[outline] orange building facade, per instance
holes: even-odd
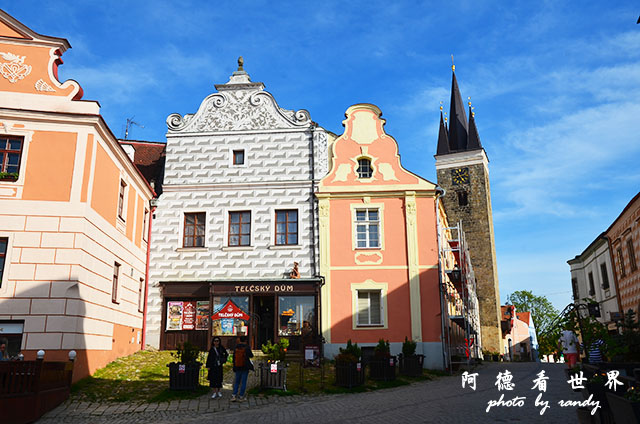
[[[425,354],[425,368],[443,368],[441,301],[439,286],[437,231],[437,195],[441,192],[434,184],[407,171],[401,166],[397,142],[383,131],[384,121],[378,108],[369,104],[357,104],[346,110],[345,132],[331,144],[329,172],[320,182],[317,194],[319,207],[320,272],[325,279],[321,294],[321,317],[326,356],[332,358],[349,339],[364,347],[376,345],[379,339],[390,340],[392,354],[398,354],[406,336],[418,343],[417,353]]]
[[[45,350],[45,360],[65,360],[72,349],[78,353],[73,379],[78,379],[118,357],[140,349],[143,329],[144,295],[147,267],[147,245],[150,214],[149,201],[153,196],[153,192],[102,119],[98,102],[81,100],[82,90],[78,83],[71,80],[61,83],[57,80],[57,68],[62,62],[60,57],[70,46],[66,40],[38,34],[0,10],[0,341],[7,342],[10,355],[24,354],[26,359],[34,359],[38,350]]]

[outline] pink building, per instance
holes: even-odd
[[[350,339],[362,346],[374,346],[381,338],[390,341],[393,355],[399,353],[405,336],[419,343],[417,353],[425,354],[425,367],[443,368],[443,345],[438,265],[437,222],[437,197],[441,192],[434,184],[402,168],[396,141],[384,132],[384,121],[378,108],[370,104],[358,104],[346,109],[345,132],[333,142],[330,151],[330,171],[320,182],[317,195],[319,203],[320,270],[326,281],[322,289],[322,331],[326,341],[325,356],[331,357]]]

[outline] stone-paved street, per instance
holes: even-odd
[[[462,389],[460,376],[446,377],[397,388],[365,393],[315,396],[268,397],[250,396],[246,403],[230,403],[228,391],[222,400],[211,400],[207,397],[188,401],[154,404],[89,404],[68,402],[43,417],[38,423],[131,423],[144,422],[180,424],[225,421],[271,423],[277,422],[286,423],[332,422],[367,423],[420,422],[437,423],[552,422],[577,423],[576,406],[562,408],[558,404],[559,400],[583,400],[581,394],[572,391],[565,377],[562,364],[512,363],[488,363],[473,371],[479,373],[476,392],[468,388]],[[536,376],[542,369],[548,377],[547,390],[542,396],[542,400],[549,401],[549,407],[542,417],[534,404],[539,390],[532,390]],[[503,393],[505,402],[517,396],[526,398],[522,407],[493,407],[489,413],[485,412],[489,400],[498,400]],[[495,385],[497,374],[509,370],[513,375],[514,391],[499,391]]]

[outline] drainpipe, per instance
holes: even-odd
[[[444,299],[442,275],[442,263],[440,254],[441,250],[440,241],[440,220],[438,211],[438,207],[440,200],[446,194],[446,190],[436,185],[435,192],[436,190],[435,203],[436,228],[438,255],[438,283],[440,295],[441,321],[441,329],[442,351],[443,369],[447,369],[447,350],[445,344],[445,326]],[[448,334],[446,338],[448,341]]]
[[[150,203],[154,206],[151,206],[149,214],[149,220],[147,242],[147,253],[146,258],[145,277],[144,300],[143,314],[142,333],[141,342],[142,346],[141,350],[145,350],[146,342],[146,322],[148,307],[148,298],[149,276],[149,270],[151,238],[152,224],[155,210],[156,210],[155,202],[157,202],[157,199],[153,199]]]

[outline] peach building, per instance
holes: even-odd
[[[63,360],[73,348],[78,354],[74,376],[76,380],[120,356],[129,354],[141,349],[150,215],[149,201],[154,194],[101,117],[99,104],[94,101],[82,101],[82,88],[73,79],[62,83],[57,80],[57,68],[62,62],[60,57],[70,46],[67,40],[38,34],[0,10],[0,340],[7,342],[10,356],[22,352],[26,359],[33,359],[40,348],[46,351],[45,360]]]
[[[321,327],[325,341],[325,356],[331,357],[350,339],[362,346],[374,346],[382,338],[390,341],[392,354],[398,354],[405,337],[418,342],[417,353],[425,354],[425,368],[443,368],[444,353],[442,340],[441,299],[439,287],[437,228],[437,194],[442,192],[434,184],[402,168],[396,141],[384,132],[380,109],[370,104],[358,104],[346,109],[345,132],[331,144],[329,173],[321,180],[317,194],[319,205],[320,273],[325,279],[321,294]]]

